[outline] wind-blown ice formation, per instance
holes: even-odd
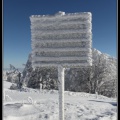
[[[90,12],[73,13],[65,14],[66,13],[60,11],[54,15],[33,15],[30,17],[31,25],[31,37],[32,45],[31,43],[32,49],[32,63],[33,67],[47,66],[51,67],[54,66],[54,67],[59,65],[60,64],[64,67],[74,67],[87,66],[91,66],[92,64],[92,53],[91,49],[92,43],[92,29],[91,16],[92,16]]]

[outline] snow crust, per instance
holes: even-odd
[[[6,98],[5,99],[3,102],[3,116],[4,120],[27,120],[25,119],[32,120],[59,120],[59,101],[58,91],[54,90],[49,90],[51,91],[45,90],[41,90],[41,91],[25,87],[24,90],[20,92],[21,91],[14,90],[10,90],[9,87],[12,84],[9,82],[4,81],[3,86]],[[64,116],[65,120],[117,120],[117,104],[116,99],[112,98],[104,97],[106,96],[92,94],[81,92],[73,92],[65,91],[64,96],[65,96],[65,100]],[[9,98],[7,97],[8,95],[9,97]]]

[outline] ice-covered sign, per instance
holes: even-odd
[[[72,67],[91,66],[92,64],[92,53],[91,49],[92,39],[92,34],[91,30],[92,28],[91,17],[91,13],[89,12],[73,13],[69,13],[65,14],[65,12],[58,12],[57,14],[53,15],[34,15],[30,16],[31,26],[31,30],[32,50],[32,64],[33,68],[38,67],[58,67],[56,66],[61,65],[64,67]]]
[[[31,27],[32,47],[32,66],[33,68],[40,67],[58,67],[58,78],[59,98],[59,120],[64,120],[64,73],[65,67],[80,67],[91,66],[92,64],[92,53],[91,49],[92,39],[92,34],[91,30],[92,26],[91,19],[91,13],[87,12],[77,13],[64,14],[66,13],[61,11],[54,15],[33,15],[30,17],[31,23]]]

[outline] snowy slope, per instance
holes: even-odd
[[[9,90],[9,85],[10,87],[11,83],[4,81],[3,87],[5,98],[3,104],[3,112],[4,112],[3,116],[4,120],[51,120],[59,120],[58,115],[59,117],[59,111],[58,91],[53,90],[49,91],[45,90],[39,92],[39,90],[32,89],[28,88],[26,88],[26,93],[25,90],[21,91]],[[65,91],[65,111],[64,109],[65,115],[65,120],[117,120],[117,104],[115,99],[111,98],[106,98],[108,97],[98,95],[97,97],[93,94],[78,92],[71,92]]]

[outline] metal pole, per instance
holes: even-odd
[[[64,120],[64,70],[66,69],[61,66],[58,66],[58,81],[59,95],[59,120]]]

